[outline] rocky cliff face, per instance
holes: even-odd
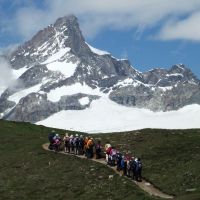
[[[142,108],[147,108],[154,111],[165,111],[178,109],[186,105],[195,103],[200,104],[200,81],[183,65],[173,65],[170,70],[160,69],[156,69],[143,73],[139,72],[131,66],[128,60],[120,60],[112,57],[109,53],[95,49],[85,42],[75,16],[66,16],[68,17],[59,18],[55,23],[40,31],[29,41],[20,46],[9,55],[5,56],[13,68],[13,72],[17,78],[15,86],[6,89],[2,94],[0,98],[0,110],[1,118],[12,120],[36,122],[46,118],[57,112],[64,110],[80,110],[90,107],[93,101],[104,96],[116,102],[125,106],[132,106]]]
[[[154,111],[163,111],[176,110],[187,105],[196,103],[199,104],[200,88],[200,83],[198,79],[192,74],[192,72],[183,65],[173,65],[170,70],[160,69],[154,69],[148,72],[142,73],[142,81],[133,80],[129,79],[125,81],[118,85],[116,89],[110,93],[109,97],[114,101],[121,104],[131,106],[136,106],[140,108],[147,108]]]

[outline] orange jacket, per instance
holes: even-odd
[[[86,146],[88,147],[86,148],[90,148],[94,143],[92,139],[89,139]]]

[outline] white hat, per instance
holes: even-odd
[[[74,136],[78,137],[78,134],[77,134]]]

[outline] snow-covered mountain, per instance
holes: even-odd
[[[172,66],[170,70],[160,69],[156,69],[143,73],[139,72],[131,66],[128,60],[122,60],[114,58],[110,53],[96,49],[87,43],[81,33],[76,17],[71,15],[58,19],[55,23],[40,31],[30,40],[22,45],[10,54],[4,56],[12,67],[13,73],[16,79],[16,84],[8,88],[1,94],[0,101],[0,117],[6,119],[20,121],[29,121],[35,123],[43,123],[50,122],[49,126],[53,125],[51,121],[67,124],[65,121],[59,113],[67,113],[68,119],[76,113],[81,113],[82,119],[70,118],[74,121],[69,121],[74,127],[65,126],[65,128],[82,129],[77,125],[90,116],[84,112],[94,112],[98,107],[102,112],[100,113],[96,111],[96,115],[106,115],[106,113],[116,113],[111,109],[117,107],[117,111],[116,115],[120,115],[120,109],[128,115],[123,119],[126,120],[128,116],[130,121],[135,119],[130,117],[133,113],[134,109],[140,110],[149,109],[152,115],[167,111],[177,110],[185,106],[195,104],[200,104],[200,82],[192,73],[188,68],[181,64]],[[103,120],[100,118],[96,118],[92,115],[92,120],[96,121]],[[102,123],[102,129],[107,122]],[[55,122],[54,126],[61,128]],[[121,123],[127,124],[120,118]],[[101,132],[101,127],[97,129]],[[151,112],[156,110],[158,113]],[[137,116],[141,118],[142,114]],[[135,128],[131,125],[131,129]],[[57,120],[54,120],[55,115]]]

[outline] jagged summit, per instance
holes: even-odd
[[[76,16],[70,15],[70,16],[66,16],[57,20],[53,25],[49,25],[48,27],[41,30],[28,41],[24,44],[20,46],[17,50],[12,53],[10,57],[10,62],[14,69],[18,69],[24,66],[30,67],[36,63],[40,63],[46,60],[47,58],[61,50],[67,48],[75,54],[80,55],[86,53],[90,51],[89,47],[85,43],[85,41],[79,28]]]
[[[144,72],[143,75],[144,82],[147,84],[151,84],[163,87],[170,86],[174,86],[178,84],[179,83],[184,83],[188,82],[196,84],[199,84],[199,80],[196,77],[191,71],[188,67],[182,64],[176,64],[178,65],[173,65],[169,70],[160,68],[156,68],[151,70],[147,72]]]
[[[110,100],[124,106],[149,109],[153,111],[161,111],[176,110],[190,104],[200,104],[200,86],[199,81],[188,68],[181,64],[172,66],[169,70],[157,68],[147,72],[142,73],[132,67],[129,61],[115,58],[110,53],[102,51],[90,46],[85,40],[79,27],[78,21],[75,16],[71,15],[57,19],[55,23],[50,25],[37,33],[31,39],[20,46],[17,50],[13,51],[11,55],[7,55],[8,60],[13,68],[13,72],[19,84],[14,87],[6,89],[0,97],[0,113],[3,118],[12,120],[36,122],[43,120],[56,113],[68,110],[83,110],[89,108],[94,101],[99,101],[103,98]]]
[[[54,28],[55,27],[59,28],[58,27],[62,28],[64,26],[70,26],[70,24],[73,24],[74,27],[74,25],[78,27],[79,27],[78,22],[78,20],[76,16],[72,15],[67,15],[69,16],[66,16],[58,18],[54,24]]]

